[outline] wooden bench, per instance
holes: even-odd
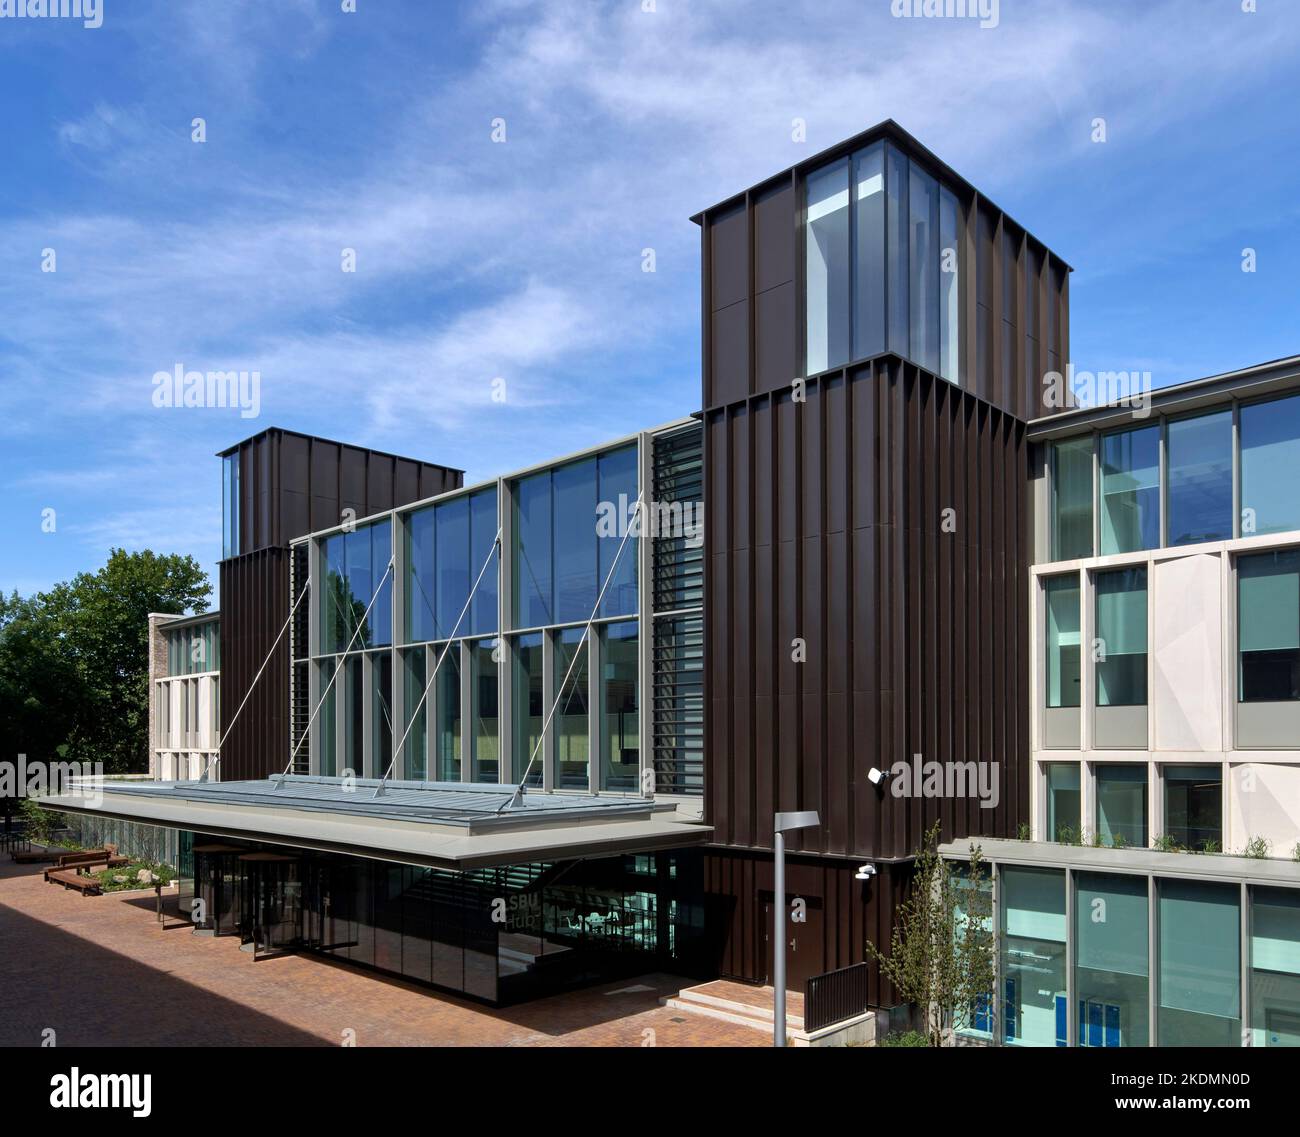
[[[45,874],[48,882],[62,884],[66,889],[71,888],[81,892],[83,896],[100,895],[102,890],[99,882],[95,877],[80,874],[76,869],[50,870]]]
[[[59,854],[54,850],[30,850],[21,852],[12,852],[11,857],[14,862],[21,864],[33,864],[57,861]]]
[[[51,880],[54,873],[65,870],[72,870],[76,872],[94,867],[113,868],[122,866],[130,863],[128,857],[117,855],[115,847],[106,846],[103,850],[84,850],[59,856],[53,868],[45,870],[44,876],[47,881]]]

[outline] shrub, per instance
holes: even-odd
[[[894,1032],[877,1041],[877,1045],[883,1047],[929,1047],[929,1041],[926,1035],[916,1030],[909,1030],[905,1032]]]
[[[1270,854],[1272,843],[1267,837],[1250,837],[1243,851],[1242,855],[1249,858],[1260,859],[1267,858]]]

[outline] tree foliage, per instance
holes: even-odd
[[[27,598],[0,596],[0,715],[8,761],[23,752],[31,762],[52,760],[102,762],[108,773],[140,772],[148,767],[148,613],[205,612],[211,584],[193,557],[113,549],[104,567]]]
[[[928,830],[916,855],[915,875],[909,895],[902,903],[887,955],[869,941],[867,951],[905,1000],[919,1008],[931,1047],[951,1043],[954,1030],[970,1026],[978,1006],[991,1016],[994,981],[994,937],[992,927],[992,899],[981,851],[972,843],[968,865],[959,866],[941,857],[937,851],[940,829],[938,821]]]

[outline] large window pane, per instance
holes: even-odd
[[[1138,706],[1147,704],[1147,584],[1145,567],[1097,573],[1095,580],[1096,604],[1096,636],[1100,643],[1096,655],[1097,706]]]
[[[1091,435],[1054,444],[1051,449],[1052,459],[1052,498],[1051,553],[1053,561],[1090,557],[1093,553],[1093,443]]]
[[[1159,427],[1153,426],[1104,435],[1101,441],[1101,553],[1105,555],[1159,547],[1160,540],[1159,499]]]
[[[434,534],[434,507],[428,507],[411,514],[406,523],[407,536],[405,605],[406,609],[406,642],[420,642],[434,639],[434,599],[436,591],[434,572],[435,539]]]
[[[601,788],[608,790],[636,791],[639,762],[638,655],[638,628],[636,622],[607,625],[604,634],[602,668],[603,710],[601,728]]]
[[[910,169],[909,250],[910,274],[910,357],[932,372],[939,373],[938,278],[939,261],[938,242],[938,186],[936,180],[913,164]]]
[[[854,157],[854,206],[855,216],[853,357],[858,359],[877,354],[885,350],[885,232],[884,143],[877,143]]]
[[[428,699],[423,697],[427,680],[426,650],[422,647],[403,652],[403,669],[405,717],[404,731],[415,717],[402,748],[402,762],[403,776],[410,780],[425,780],[427,776],[427,738],[426,729],[428,710]]]
[[[1222,772],[1219,766],[1203,765],[1163,766],[1164,792],[1164,836],[1172,840],[1179,848],[1217,852],[1222,851]]]
[[[1078,1040],[1081,1047],[1147,1046],[1149,1033],[1148,998],[1148,902],[1146,878],[1080,873],[1076,875],[1075,923],[1077,960],[1075,975]]]
[[[461,618],[469,599],[472,579],[469,561],[470,519],[469,498],[461,497],[437,505],[435,512],[436,550],[435,568],[436,590],[435,604],[437,637],[463,635],[468,629],[468,614]]]
[[[353,606],[347,583],[347,570],[345,556],[345,534],[337,533],[322,541],[321,555],[324,577],[320,598],[321,653],[341,652],[347,643]]]
[[[1300,699],[1300,550],[1288,549],[1237,558],[1239,659],[1239,697],[1241,702],[1274,702]]]
[[[939,210],[939,263],[940,321],[939,338],[940,374],[953,383],[960,383],[960,217],[957,198],[948,190],[940,185]]]
[[[515,625],[521,627],[537,627],[555,622],[552,615],[552,512],[551,473],[547,471],[518,480],[514,492],[513,563]]]
[[[849,353],[849,165],[846,159],[808,176],[806,184],[806,335],[807,373],[813,374],[847,362]]]
[[[483,640],[470,645],[473,671],[473,760],[472,781],[494,783],[498,781],[499,757],[498,667],[495,657],[498,640]]]
[[[624,544],[626,524],[637,498],[638,473],[637,468],[637,445],[629,445],[600,455],[598,459],[598,494],[603,518],[608,516],[604,511],[612,506],[612,517],[619,519],[618,524],[602,528],[598,537],[598,573],[597,588],[606,587],[600,616],[636,615],[637,608],[637,538],[628,534]],[[581,618],[591,615],[589,609]]]
[[[1300,1047],[1300,890],[1251,887],[1251,1045]]]
[[[437,695],[436,707],[437,719],[436,741],[437,745],[437,781],[461,781],[461,731],[462,727],[459,642],[450,646],[440,645],[435,657],[442,660],[436,679]]]
[[[371,539],[371,587],[376,594],[368,622],[368,646],[386,646],[392,644],[392,588],[393,572],[389,571],[388,565],[392,551],[391,534],[391,521],[385,520],[369,526]]]
[[[320,704],[317,714],[317,725],[320,743],[319,774],[323,776],[336,776],[338,769],[337,703],[339,695],[339,680],[335,678],[336,660],[328,659],[319,664]]]
[[[1000,871],[1004,1000],[1002,1015],[1004,1039],[1008,1044],[1026,1046],[1067,1046],[1068,1006],[1066,967],[1066,891],[1063,871],[1003,866]]]
[[[598,594],[597,519],[597,461],[593,458],[567,464],[551,472],[554,494],[553,519],[555,579],[555,622],[584,621],[591,617]]]
[[[343,748],[342,765],[344,770],[350,770],[357,776],[365,776],[364,761],[365,738],[364,733],[364,707],[366,695],[362,657],[358,655],[345,657],[344,670],[336,685],[341,684],[340,696],[343,700]]]
[[[1081,768],[1079,763],[1054,763],[1046,765],[1046,832],[1048,841],[1075,843],[1081,841]]]
[[[1240,998],[1241,980],[1239,890],[1237,886],[1165,879],[1159,883],[1159,981],[1158,1038],[1160,1046],[1240,1046],[1241,1019]]]
[[[1080,591],[1078,575],[1049,578],[1044,584],[1047,618],[1047,706],[1051,708],[1078,707],[1080,703]]]
[[[389,652],[374,653],[371,659],[371,693],[372,751],[373,757],[372,776],[383,776],[390,764],[394,739],[393,734],[392,701],[392,658]]]
[[[370,645],[372,632],[370,621],[373,611],[367,617],[367,609],[371,604],[374,586],[377,582],[372,573],[372,531],[368,525],[344,534],[347,590],[352,600],[352,611],[347,617],[347,624],[344,630],[344,648],[350,645],[353,650]]]
[[[588,646],[581,629],[568,629],[556,635],[556,681],[560,696],[555,718],[557,731],[557,785],[563,788],[588,788],[589,732]]]
[[[463,630],[476,635],[498,631],[498,589],[499,555],[493,548],[498,527],[497,514],[497,490],[493,488],[470,495],[470,547],[468,588],[479,581],[472,603],[472,608]],[[490,564],[480,577],[480,573],[490,555]]]
[[[1240,411],[1242,536],[1300,530],[1300,495],[1295,492],[1296,471],[1300,469],[1300,394],[1283,399],[1243,406]]]
[[[514,728],[513,780],[517,785],[524,780],[526,770],[528,784],[541,784],[543,766],[545,759],[541,746],[542,729],[546,711],[544,704],[544,636],[540,633],[531,633],[517,638],[515,646],[514,706],[513,714]]]
[[[1147,826],[1148,808],[1148,792],[1147,769],[1146,765],[1108,764],[1098,765],[1096,777],[1097,809],[1097,832],[1103,844],[1108,846],[1146,848],[1148,844]]]
[[[1168,426],[1168,514],[1167,537],[1171,546],[1233,537],[1233,439],[1231,410],[1191,418],[1171,421]]]
[[[905,357],[910,356],[909,312],[910,302],[909,267],[909,183],[907,158],[892,147],[886,149],[886,218],[888,343],[889,349]]]

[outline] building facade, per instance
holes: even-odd
[[[149,709],[149,775],[161,781],[197,779],[215,764],[220,748],[220,674],[220,616],[217,611],[189,617],[155,614],[149,615],[149,662],[151,686]]]
[[[497,1002],[644,966],[765,983],[772,977],[772,906],[798,904],[787,947],[792,984],[867,959],[866,943],[888,944],[919,846],[934,823],[955,859],[976,839],[990,852],[1000,978],[968,1034],[983,1042],[1044,1045],[1293,1044],[1300,842],[1300,499],[1293,476],[1300,443],[1300,362],[1291,360],[1160,391],[1139,405],[1081,407],[1069,385],[1069,265],[910,136],[888,121],[702,212],[702,389],[691,417],[469,487],[451,469],[271,429],[223,453],[225,555],[221,567],[222,753],[206,782],[127,787],[105,795],[108,813],[192,831],[194,887],[207,898],[208,932],[238,931],[260,950],[316,950]],[[816,809],[821,825],[790,835],[786,895],[775,896],[771,861],[775,812]],[[876,1007],[898,1001],[873,967],[868,994]],[[1202,925],[1215,952],[1198,961],[1187,940]]]

